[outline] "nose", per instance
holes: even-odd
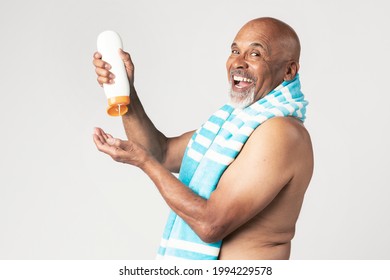
[[[248,65],[246,61],[244,56],[242,55],[238,55],[240,56],[237,56],[233,62],[233,67],[236,69],[244,69],[248,68]]]

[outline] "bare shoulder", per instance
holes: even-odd
[[[312,148],[311,139],[309,133],[301,121],[291,117],[275,117],[265,122],[256,129],[248,140],[247,144],[247,148],[254,152],[253,150],[257,150],[263,153],[267,151],[274,156],[278,155],[290,158],[298,159],[303,156],[310,157],[312,156]]]
[[[284,183],[296,176],[305,173],[310,177],[313,169],[313,154],[311,141],[309,133],[302,123],[297,119],[290,117],[275,117],[265,122],[256,128],[246,143],[237,159],[237,163],[248,164],[252,166],[251,170],[267,170],[267,176],[273,174],[276,178],[282,175]]]
[[[309,133],[302,123],[298,119],[287,117],[275,117],[265,122],[256,128],[247,141],[238,156],[228,169],[223,179],[231,181],[240,173],[239,180],[242,181],[244,177],[253,182],[265,181],[267,185],[273,185],[275,189],[280,189],[284,186],[294,177],[298,175],[302,175],[310,177],[313,169],[313,152]]]
[[[265,138],[267,139],[272,138],[276,143],[283,142],[280,144],[287,145],[298,145],[311,144],[310,136],[307,130],[304,126],[302,122],[295,118],[291,117],[275,117],[265,122],[256,129],[252,135],[250,140],[255,140],[259,138]]]

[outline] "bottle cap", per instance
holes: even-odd
[[[130,104],[130,100],[129,96],[116,96],[114,97],[108,98],[108,105],[107,111],[108,115],[113,116],[121,116],[127,113],[128,110],[127,105]]]

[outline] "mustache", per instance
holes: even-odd
[[[230,70],[230,75],[231,77],[235,75],[244,77],[245,78],[253,80],[255,83],[257,80],[257,78],[253,76],[250,72],[240,69]]]

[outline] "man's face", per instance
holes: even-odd
[[[226,64],[229,82],[231,103],[237,107],[245,107],[262,98],[282,82],[284,77],[285,69],[285,60],[282,45],[278,36],[278,32],[271,25],[261,22],[250,22],[243,27],[237,35],[231,47],[231,54],[228,59]]]

